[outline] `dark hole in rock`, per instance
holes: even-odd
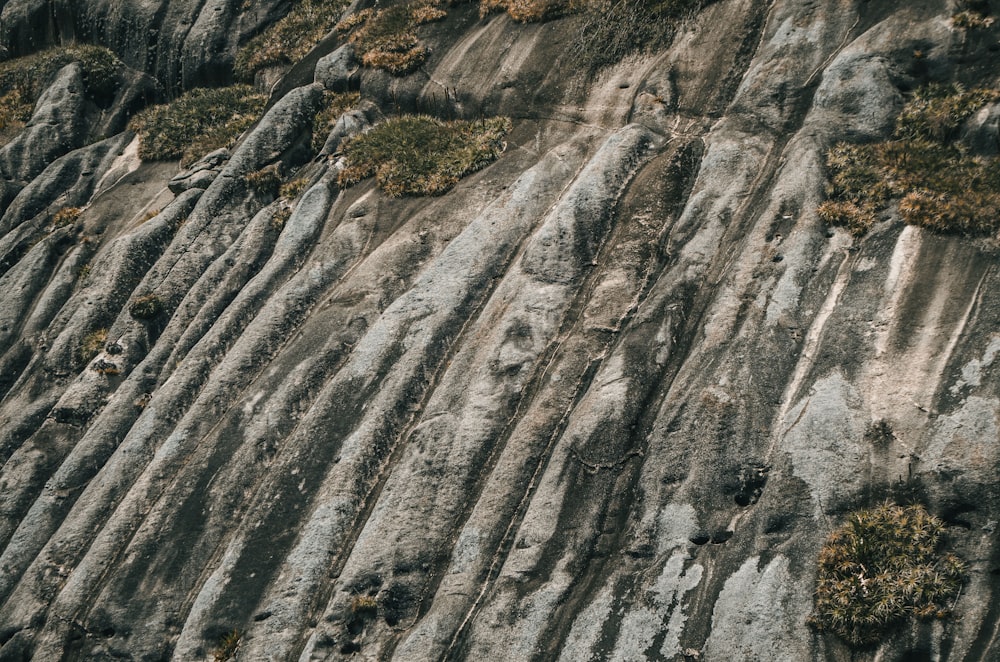
[[[721,531],[712,532],[710,540],[713,544],[720,544],[725,542],[729,540],[733,535],[733,531],[721,530]]]
[[[700,532],[689,539],[692,544],[698,545],[702,545],[707,544],[710,540],[710,536],[706,533]]]
[[[735,496],[734,500],[738,506],[745,507],[751,505],[751,496],[745,493],[740,493]]]
[[[360,652],[361,648],[360,644],[356,642],[346,642],[341,646],[340,651],[341,654],[350,654]]]
[[[361,633],[364,627],[364,623],[363,619],[359,618],[355,618],[350,620],[347,624],[347,628],[348,632],[352,635],[357,635]]]
[[[777,263],[781,262],[784,258],[783,254],[778,253],[780,254],[776,254],[772,259],[772,262]]]
[[[115,630],[111,627],[107,627],[102,629],[100,633],[103,637],[107,638],[111,638],[115,636]]]
[[[264,611],[256,614],[253,618],[254,622],[259,622],[265,620],[271,616],[272,612],[268,611]]]

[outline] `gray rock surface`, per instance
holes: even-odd
[[[339,40],[329,37],[277,84],[266,112],[232,149],[214,152],[181,173],[175,163],[141,163],[125,120],[158,83],[169,92],[228,80],[234,49],[288,8],[276,0],[10,1],[0,6],[0,44],[15,56],[70,38],[107,44],[130,66],[111,105],[96,112],[74,64],[58,72],[23,130],[0,155],[0,660],[212,660],[227,632],[238,632],[237,660],[882,661],[996,659],[1000,438],[1000,290],[996,238],[943,237],[905,224],[891,211],[864,238],[824,226],[814,211],[825,195],[824,153],[836,141],[885,139],[909,91],[930,80],[1000,86],[993,49],[1000,26],[969,33],[950,26],[951,3],[718,0],[682,22],[671,44],[588,75],[572,49],[581,17],[524,25],[458,2],[445,21],[421,28],[431,57],[407,78],[356,67]],[[857,650],[809,627],[820,546],[851,510],[888,501],[921,503],[945,521],[947,542],[968,562],[969,576],[950,619],[904,622],[875,647]],[[388,198],[370,180],[343,190],[336,184],[341,141],[401,109],[472,118],[504,112],[514,120],[503,156],[439,198]],[[319,153],[312,153],[312,123],[326,90],[359,86],[366,105],[341,117]],[[961,134],[978,155],[997,154],[997,104],[968,119]],[[309,184],[294,200],[252,189],[244,177],[268,165]],[[129,305],[146,294],[158,297],[163,312],[137,320]],[[51,215],[69,205],[83,209],[75,222],[54,228]],[[80,352],[85,337],[106,333],[94,356]],[[878,445],[865,436],[877,421],[892,432]],[[111,136],[95,142],[93,116]]]

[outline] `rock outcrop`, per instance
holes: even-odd
[[[362,66],[335,31],[282,75],[261,118],[236,143],[189,166],[141,161],[126,117],[156,94],[231,82],[235,50],[289,9],[279,0],[12,0],[0,4],[0,42],[12,58],[75,39],[107,46],[127,65],[113,102],[88,99],[79,64],[67,65],[51,80],[23,130],[0,153],[0,660],[338,660],[988,660],[998,658],[1000,467],[1000,290],[996,238],[933,234],[887,212],[864,237],[824,225],[815,211],[826,195],[825,152],[837,142],[887,139],[909,93],[930,82],[998,87],[997,25],[957,28],[949,1],[718,0],[679,22],[672,42],[595,71],[582,65],[580,14],[527,25],[456,2],[442,20],[419,28],[429,59],[406,77]],[[945,523],[946,544],[967,563],[967,579],[947,618],[901,621],[874,646],[859,649],[808,624],[822,543],[854,510],[887,502],[922,504]],[[469,119],[505,114],[514,121],[502,156],[438,198],[390,198],[370,180],[346,189],[338,185],[342,141],[399,111]],[[998,103],[990,103],[965,122],[960,137],[983,159],[998,154]],[[363,101],[319,137],[311,135],[328,93],[359,89]],[[253,187],[247,176],[269,167],[304,184],[294,197]],[[82,211],[64,226],[53,215],[71,206]]]

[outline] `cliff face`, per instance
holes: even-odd
[[[1000,436],[1000,283],[994,239],[938,235],[903,223],[893,210],[861,238],[817,218],[827,179],[824,154],[835,142],[886,138],[908,92],[932,80],[996,86],[997,26],[964,31],[949,21],[956,8],[942,1],[720,0],[682,21],[670,45],[589,74],[580,62],[581,15],[522,25],[501,14],[480,19],[475,3],[450,6],[446,19],[420,28],[431,55],[419,70],[400,78],[331,55],[344,39],[333,33],[276,81],[266,112],[235,146],[179,175],[177,162],[143,163],[123,116],[160,93],[229,81],[236,48],[288,9],[282,2],[12,0],[0,4],[0,37],[12,57],[73,39],[108,45],[125,64],[112,95],[89,97],[77,63],[58,70],[24,130],[0,149],[4,202],[0,228],[0,659],[221,659],[233,630],[237,659],[548,660],[996,660]],[[858,650],[809,626],[820,547],[851,511],[889,501],[922,504],[945,522],[947,544],[967,562],[968,576],[950,619],[905,621],[873,647]],[[341,190],[335,160],[306,149],[325,86],[359,85],[367,109],[337,127],[347,133],[399,110],[513,118],[504,155],[439,198],[389,198],[370,181]],[[283,224],[274,219],[287,202],[247,185],[245,175],[272,164],[310,181]],[[986,155],[999,150],[996,103],[978,112],[964,128]],[[164,309],[137,316],[129,305],[153,292]],[[53,211],[72,206],[83,210],[69,225],[52,223]],[[101,328],[96,357],[80,356],[81,343]]]

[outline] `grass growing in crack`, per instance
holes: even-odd
[[[252,39],[238,51],[234,64],[235,72],[238,78],[245,81],[252,81],[257,71],[272,66],[293,64],[301,59],[333,29],[349,2],[345,0],[301,0],[294,4],[288,14],[262,33]]]
[[[510,120],[502,117],[473,121],[443,121],[426,115],[408,115],[389,119],[370,130],[345,142],[341,150],[348,166],[337,176],[341,186],[349,186],[374,175],[379,186],[388,195],[394,197],[405,195],[441,195],[454,187],[461,178],[484,167],[498,158],[504,147],[503,139],[512,126]]]
[[[279,168],[276,164],[272,164],[260,169],[249,173],[244,176],[244,180],[248,187],[262,194],[275,196],[279,194],[280,189],[282,185],[282,177]]]
[[[1000,163],[997,159],[973,156],[956,138],[962,124],[986,103],[1000,100],[1000,91],[987,89],[965,90],[958,86],[933,85],[918,90],[897,118],[892,140],[866,144],[838,143],[827,153],[827,163],[829,174],[828,199],[817,208],[818,217],[829,224],[843,226],[856,236],[864,235],[893,202],[897,202],[900,215],[905,222],[941,233],[976,235],[995,233],[1000,227]]]
[[[940,552],[944,524],[919,505],[905,506],[887,504],[853,513],[845,524],[830,535],[819,554],[819,573],[815,597],[815,608],[808,622],[816,629],[835,633],[852,645],[862,646],[876,643],[889,628],[911,617],[926,618],[945,618],[950,614],[951,604],[957,596],[965,576],[965,564],[953,554]]]
[[[34,105],[55,74],[64,66],[73,62],[80,62],[85,86],[90,96],[103,97],[112,93],[115,88],[121,64],[112,51],[100,46],[88,45],[74,45],[48,49],[28,56],[17,58],[0,63],[0,145],[8,141],[30,118]]]
[[[82,212],[81,208],[75,207],[64,207],[55,212],[52,217],[52,223],[55,228],[59,228],[76,222]]]
[[[296,198],[309,187],[309,178],[301,177],[292,180],[281,185],[279,191],[279,196],[286,199],[291,200]]]
[[[139,158],[150,161],[180,159],[186,167],[205,154],[221,147],[229,147],[257,118],[267,100],[266,95],[254,93],[251,87],[243,84],[224,88],[200,88],[191,90],[170,103],[147,108],[133,118],[129,126],[140,137]]]
[[[82,363],[87,363],[99,354],[103,348],[107,339],[107,329],[101,328],[93,331],[84,336],[78,349],[78,357]]]
[[[413,71],[425,61],[429,52],[416,36],[416,27],[444,18],[446,14],[439,0],[417,0],[377,10],[367,9],[352,15],[337,25],[338,32],[349,34],[349,41],[354,44],[358,56],[363,65],[382,69],[396,76],[403,76]]]
[[[130,316],[137,320],[149,320],[158,317],[164,310],[164,306],[161,299],[158,295],[151,293],[136,298],[129,306],[129,312]]]
[[[236,654],[241,639],[241,635],[238,630],[234,629],[221,636],[213,657],[214,662],[225,662],[234,658]]]
[[[311,145],[314,152],[318,152],[322,148],[340,116],[360,103],[360,94],[356,92],[340,93],[325,92],[323,106],[314,118],[312,130],[312,140]]]

